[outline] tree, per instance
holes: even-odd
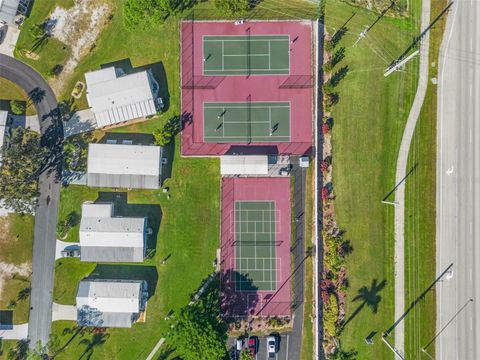
[[[221,320],[219,311],[220,307],[219,298],[218,283],[213,282],[202,295],[197,302],[182,309],[177,322],[173,327],[168,337],[169,344],[182,359],[194,360],[213,359],[222,359],[226,357],[227,353],[225,343],[227,338],[226,333],[226,326]]]
[[[252,2],[248,0],[215,0],[215,4],[216,8],[223,12],[224,14],[229,15],[243,15],[247,12],[252,8]]]
[[[123,8],[125,23],[127,29],[141,28],[144,29],[150,29],[156,25],[164,22],[164,21],[169,15],[173,14],[175,9],[173,0],[127,0]]]
[[[37,185],[39,175],[46,160],[49,153],[48,149],[41,146],[40,139],[40,135],[29,130],[20,127],[13,130],[7,141],[8,144],[3,152],[2,163],[0,170],[0,196],[5,206],[10,208],[19,213],[31,213],[35,205],[38,194]]]
[[[174,116],[174,117],[168,120],[162,128],[155,129],[153,133],[156,145],[164,146],[170,143],[170,141],[177,135],[180,130],[180,120],[178,116]]]
[[[10,108],[13,113],[17,115],[20,115],[25,113],[25,104],[23,101],[17,100],[11,100],[10,103]]]

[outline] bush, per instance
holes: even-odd
[[[324,44],[324,51],[329,52],[333,50],[334,46],[333,42],[330,40],[325,39]]]
[[[18,100],[13,100],[11,101],[10,102],[10,108],[13,113],[17,115],[21,115],[25,113],[26,108],[25,106],[25,102]]]
[[[335,294],[330,294],[328,301],[324,303],[323,321],[325,333],[331,336],[335,336],[337,332],[338,316],[338,303]]]
[[[150,29],[156,25],[163,23],[168,16],[174,12],[173,4],[171,0],[127,0],[123,8],[125,22],[126,28],[131,30],[135,28]]]
[[[325,135],[329,133],[330,131],[330,125],[327,123],[323,123],[321,129],[323,134]]]
[[[215,4],[216,8],[222,12],[227,15],[245,15],[251,8],[251,2],[248,0],[215,0]]]
[[[328,171],[329,167],[329,163],[325,160],[323,160],[320,165],[320,169],[322,173],[324,173]]]
[[[331,61],[324,63],[322,67],[324,72],[328,73],[332,71],[333,67],[331,62],[329,62]]]

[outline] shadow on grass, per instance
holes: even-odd
[[[166,163],[162,165],[162,175],[161,184],[163,184],[165,180],[166,180],[172,177],[173,164],[174,160],[175,150],[175,145],[176,137],[172,137],[171,141],[166,145],[163,148],[163,158],[166,159]]]
[[[114,203],[114,216],[123,217],[147,217],[147,225],[151,228],[152,232],[150,235],[147,235],[147,250],[146,248],[147,258],[151,258],[155,255],[156,249],[157,237],[163,214],[159,204],[128,204],[127,192],[99,192],[95,203]]]
[[[358,295],[353,298],[353,302],[360,300],[362,301],[361,303],[348,318],[342,325],[340,331],[343,331],[344,329],[363,309],[366,306],[370,308],[375,315],[378,310],[378,306],[381,301],[381,297],[378,293],[383,290],[386,285],[386,280],[382,280],[379,284],[377,279],[373,279],[370,287],[365,286],[361,287],[358,291]]]
[[[147,281],[148,287],[148,297],[153,296],[156,290],[158,279],[158,273],[155,266],[137,265],[107,264],[98,264],[93,271],[86,279],[91,280],[105,279],[112,280],[143,280]]]

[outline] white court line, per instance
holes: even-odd
[[[276,42],[280,41],[282,42],[286,42],[289,40],[285,39],[250,39],[252,40],[244,39],[230,39],[232,40],[226,39],[203,39],[203,42],[249,42]]]
[[[227,57],[237,57],[254,56],[270,56],[270,54],[225,54],[222,56]],[[270,68],[266,69],[264,70],[273,70]]]
[[[269,75],[273,74],[273,75],[277,74],[278,71],[287,71],[291,70],[287,68],[282,68],[270,69],[262,68],[260,69],[250,69],[250,71],[266,71],[265,75]],[[210,69],[204,71],[205,73],[212,72],[217,72],[221,71],[226,72],[233,72],[237,71],[240,72],[244,72],[248,70],[246,69],[225,69],[222,67],[222,69],[216,69],[218,70]],[[282,73],[281,73],[281,75],[287,75]],[[223,67],[223,59],[222,61],[222,65]],[[271,71],[274,73],[269,73]]]

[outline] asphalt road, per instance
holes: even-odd
[[[464,0],[454,2],[447,20],[446,32],[442,45],[439,62],[437,164],[437,273],[441,274],[452,263],[453,273],[437,283],[437,337],[433,340],[436,344],[436,359],[480,359],[480,263],[480,126],[480,1]]]
[[[40,194],[35,212],[35,221],[32,266],[32,284],[28,336],[32,347],[40,340],[45,345],[48,341],[51,327],[52,311],[53,276],[55,257],[56,228],[60,188],[60,184],[57,180],[57,171],[53,168],[47,168],[39,177],[39,190]],[[62,139],[61,125],[57,116],[58,107],[55,95],[46,82],[36,71],[23,63],[11,57],[0,54],[0,76],[15,83],[27,92],[42,93],[35,105],[40,124],[40,130],[42,134],[42,141],[46,142],[52,150],[52,158],[58,151],[56,146]]]
[[[294,297],[293,302],[294,306],[293,313],[293,328],[289,338],[289,357],[293,359],[300,354],[301,348],[304,317],[304,294],[305,272],[304,264],[305,252],[305,209],[306,187],[306,168],[299,167],[297,157],[292,162],[294,166],[292,171],[294,180],[294,244],[292,248],[294,263],[293,263],[295,271],[292,283],[293,287]]]

